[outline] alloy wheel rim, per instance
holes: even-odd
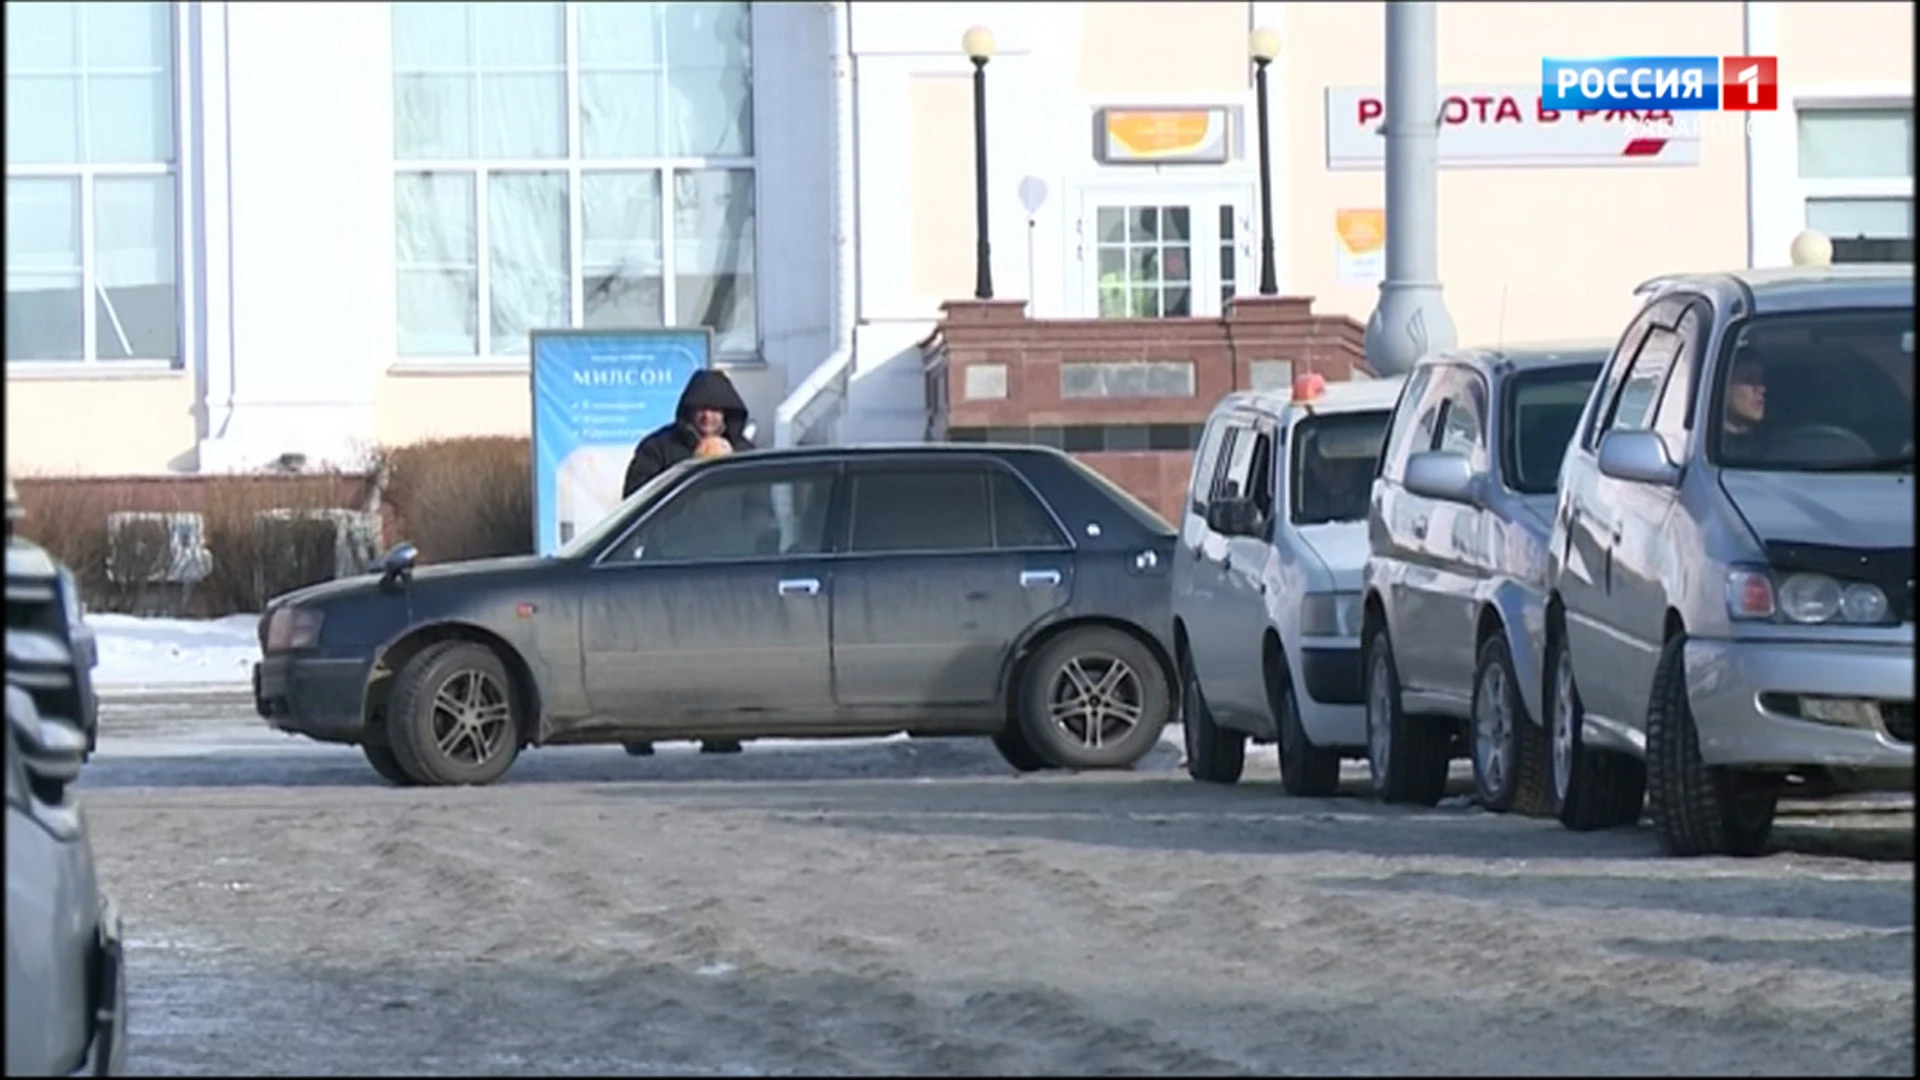
[[[1086,654],[1069,659],[1055,676],[1048,697],[1048,715],[1053,726],[1088,749],[1100,749],[1116,739],[1124,738],[1141,724],[1145,714],[1145,700],[1141,681],[1133,669],[1120,658],[1105,654]],[[1197,723],[1197,717],[1187,723]]]
[[[1388,755],[1391,749],[1390,708],[1386,683],[1386,658],[1380,651],[1376,653],[1369,666],[1371,674],[1368,690],[1368,702],[1366,714],[1370,772],[1376,780],[1384,774]]]
[[[1574,747],[1575,708],[1574,703],[1575,687],[1570,657],[1563,646],[1559,653],[1555,675],[1555,705],[1553,719],[1553,781],[1556,794],[1564,800],[1569,789]]]
[[[1475,715],[1475,757],[1487,789],[1492,792],[1502,792],[1506,783],[1510,742],[1512,735],[1512,719],[1508,705],[1505,674],[1498,664],[1488,666],[1482,674],[1477,696]]]
[[[439,753],[453,762],[477,766],[491,760],[500,750],[510,733],[511,711],[505,687],[489,673],[468,669],[455,674],[442,683],[431,702],[431,735]]]

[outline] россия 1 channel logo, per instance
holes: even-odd
[[[1730,56],[1722,57],[1631,57],[1580,59],[1542,58],[1542,108],[1597,111],[1774,111],[1778,109],[1777,56]]]

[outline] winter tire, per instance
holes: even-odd
[[[1725,855],[1750,856],[1762,853],[1770,835],[1777,806],[1777,795],[1740,792],[1740,775],[1731,769],[1703,764],[1698,736],[1686,692],[1684,672],[1684,636],[1677,635],[1666,643],[1657,669],[1647,715],[1647,810],[1662,851],[1671,856]]]
[[[1451,760],[1452,728],[1440,722],[1407,715],[1402,708],[1400,683],[1388,633],[1384,627],[1377,629],[1366,650],[1365,701],[1371,786],[1375,798],[1383,802],[1434,806],[1444,796]]]
[[[1643,762],[1625,755],[1590,749],[1584,746],[1584,717],[1570,651],[1563,634],[1553,634],[1550,641],[1546,707],[1550,742],[1549,768],[1551,802],[1555,816],[1570,830],[1587,831],[1631,825],[1637,823],[1644,803],[1646,772]]]
[[[1164,671],[1151,650],[1130,635],[1114,629],[1091,627],[1066,631],[1046,644],[1030,659],[1021,688],[1020,725],[1027,742],[1044,759],[1063,769],[1130,768],[1153,748],[1171,712],[1170,689]]]
[[[1220,727],[1215,723],[1206,701],[1190,653],[1183,650],[1180,658],[1181,708],[1187,772],[1193,780],[1211,783],[1234,784],[1241,778],[1244,769],[1245,734]]]
[[[1544,729],[1527,715],[1507,642],[1498,632],[1483,643],[1477,659],[1473,685],[1470,749],[1473,763],[1477,797],[1484,808],[1497,813],[1515,811],[1532,816],[1544,816],[1552,810],[1550,783],[1547,774],[1547,741]]]
[[[1024,773],[1041,771],[1055,768],[1031,744],[1018,724],[1009,724],[1006,729],[992,736],[993,745],[1005,761],[1016,770]]]
[[[424,784],[439,786],[488,784],[500,778],[512,765],[519,751],[520,731],[511,678],[499,656],[487,647],[473,642],[457,641],[433,644],[412,658],[400,673],[389,704],[388,731],[394,755],[404,771]]]
[[[395,786],[408,787],[419,783],[402,768],[391,747],[387,745],[373,742],[362,742],[361,749],[368,762],[380,776]]]
[[[1278,761],[1283,791],[1288,795],[1298,797],[1328,797],[1337,794],[1339,788],[1341,757],[1337,751],[1315,746],[1305,731],[1299,712],[1296,694],[1290,679],[1281,674],[1278,678],[1276,714]]]

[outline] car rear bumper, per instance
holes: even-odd
[[[1838,769],[1889,770],[1910,786],[1914,761],[1912,726],[1914,656],[1909,646],[1689,639],[1685,653],[1689,700],[1704,762],[1710,765],[1753,766],[1821,766]],[[1835,699],[1873,704],[1861,718],[1845,721],[1811,719],[1801,713],[1804,698]]]
[[[94,1009],[92,1033],[86,1053],[79,1067],[69,1074],[75,1076],[118,1076],[124,1072],[126,1003],[125,966],[120,917],[111,900],[102,904],[94,961],[93,988]]]
[[[364,729],[363,704],[368,661],[358,657],[333,657],[284,654],[267,656],[254,667],[254,693],[256,710],[274,729],[331,741],[357,741]]]

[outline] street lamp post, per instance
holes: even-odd
[[[1259,295],[1272,296],[1278,293],[1273,228],[1268,82],[1267,78],[1268,68],[1279,52],[1280,42],[1278,34],[1271,29],[1260,28],[1252,31],[1249,41],[1249,51],[1255,67],[1256,104],[1258,139],[1261,226],[1260,245],[1260,272]]]
[[[987,129],[985,69],[994,51],[995,41],[991,31],[983,26],[975,26],[966,31],[962,40],[963,50],[973,65],[973,110],[975,153],[976,243],[976,299],[987,300],[993,297],[990,262],[987,154]]]

